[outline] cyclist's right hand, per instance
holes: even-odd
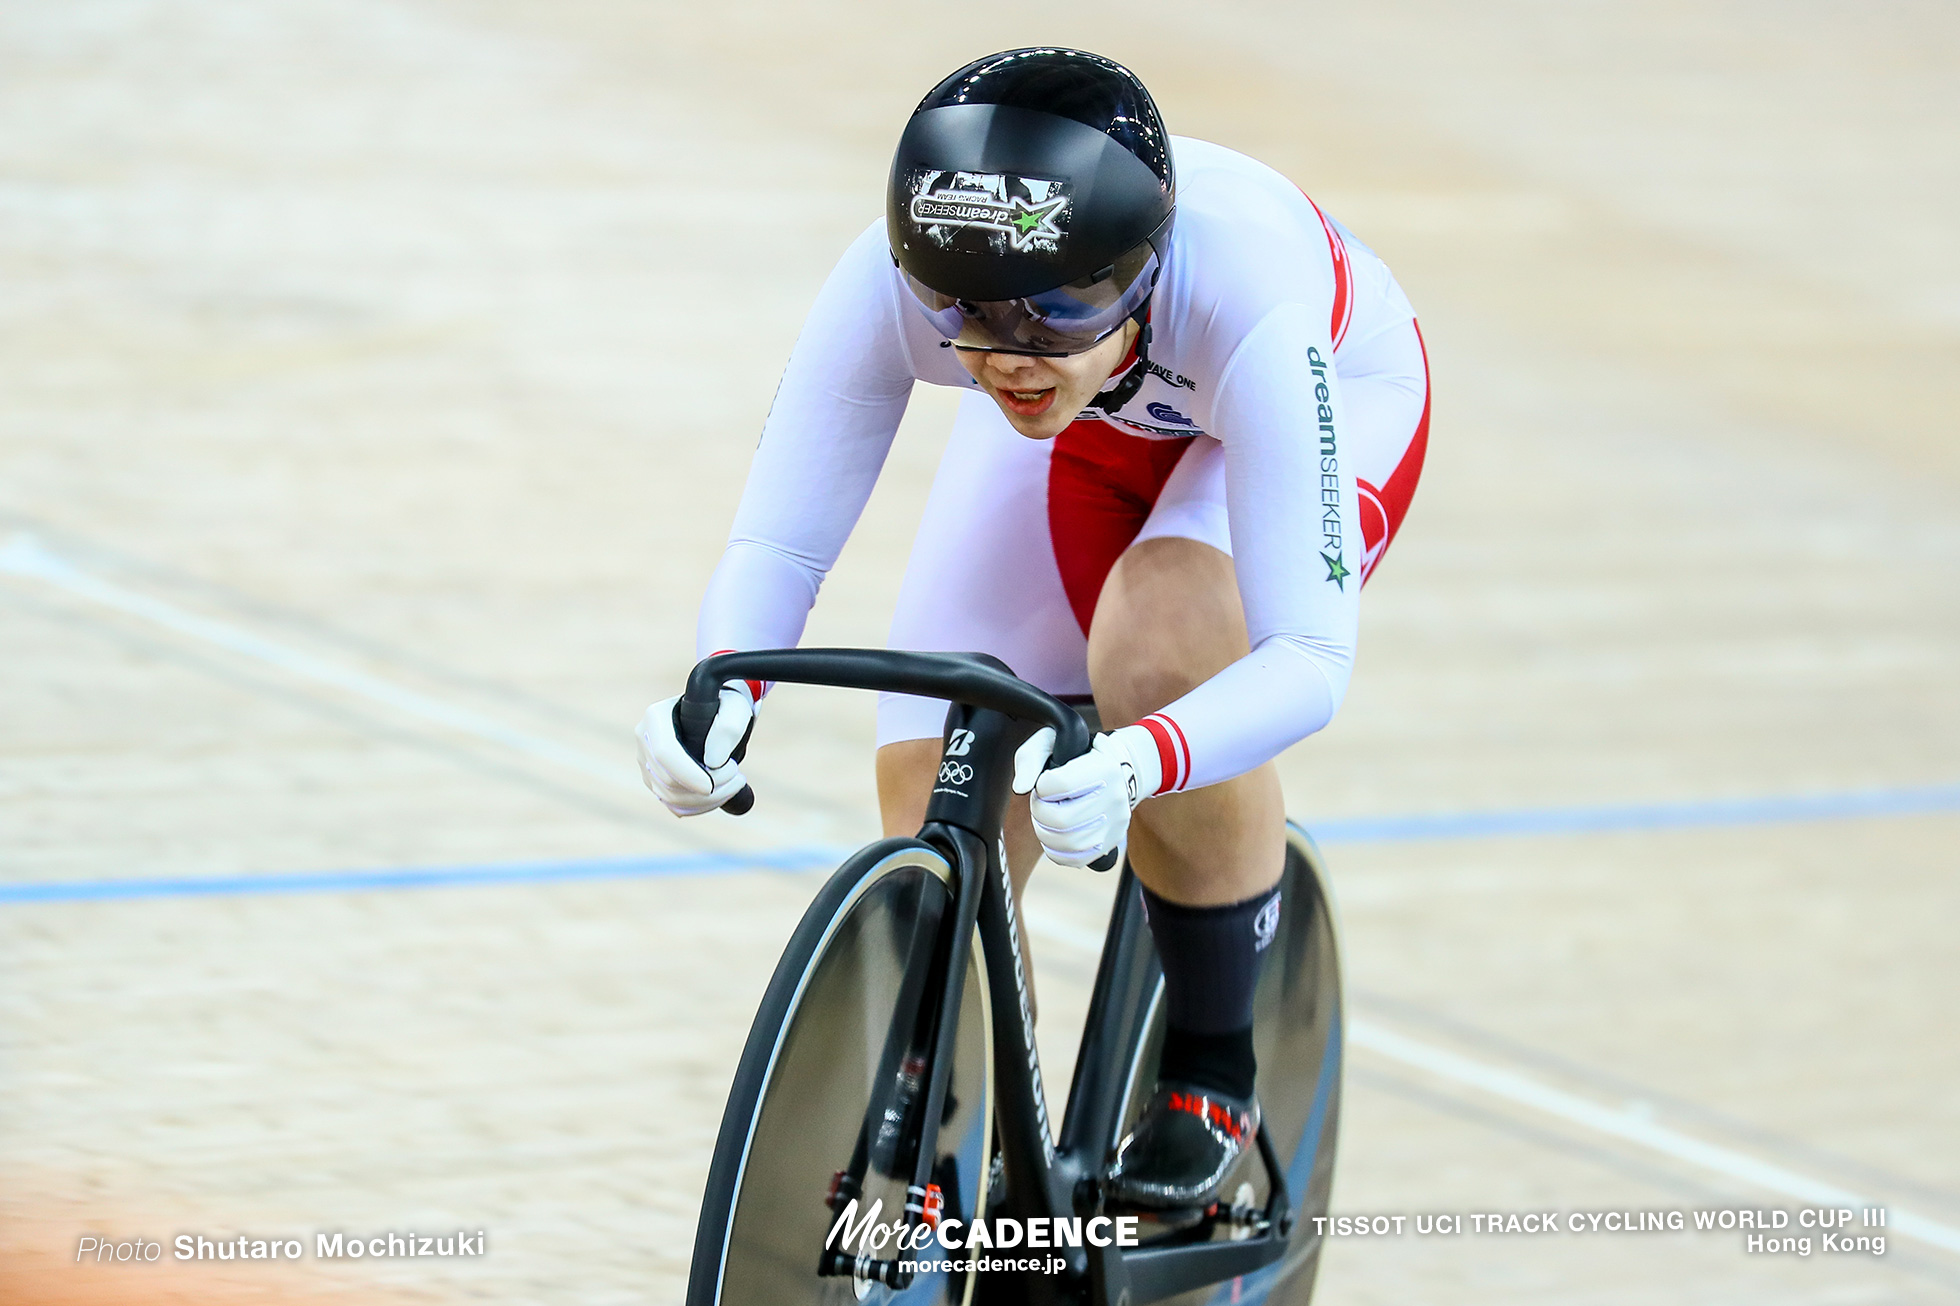
[[[645,784],[671,812],[683,818],[718,809],[748,784],[732,757],[747,737],[754,720],[754,701],[746,682],[736,681],[722,686],[717,714],[708,732],[701,760],[690,754],[680,739],[676,710],[679,695],[648,707],[636,730],[639,764]]]

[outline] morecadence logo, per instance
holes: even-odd
[[[849,1254],[895,1252],[927,1253],[912,1259],[900,1259],[900,1269],[914,1273],[1016,1270],[1057,1274],[1068,1264],[1061,1252],[1071,1248],[1139,1245],[1138,1216],[983,1218],[968,1222],[955,1218],[912,1224],[903,1219],[883,1221],[883,1199],[876,1200],[860,1214],[860,1203],[854,1197],[839,1214],[825,1240],[825,1248]],[[992,1254],[1012,1250],[1043,1255],[1004,1257]],[[964,1258],[931,1254],[963,1251],[969,1254]]]

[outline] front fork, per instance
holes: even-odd
[[[1029,729],[998,712],[955,705],[949,712],[940,765],[920,837],[940,849],[958,873],[951,931],[936,949],[925,992],[938,996],[923,1030],[919,1018],[900,1015],[889,1032],[880,1077],[884,1087],[870,1102],[849,1167],[838,1173],[827,1199],[835,1221],[862,1193],[865,1170],[878,1159],[882,1131],[898,1128],[895,1157],[910,1155],[912,1162],[904,1210],[905,1229],[937,1224],[942,1197],[933,1181],[939,1128],[945,1113],[972,941],[984,905],[1001,895],[1006,871],[998,853],[1000,824],[1011,776],[1011,753]],[[898,1290],[910,1285],[912,1274],[895,1258],[886,1260],[827,1246],[819,1256],[818,1274],[876,1281]],[[1013,967],[1030,1048],[1032,1041],[1021,958],[1016,950]],[[903,1080],[916,1075],[924,1083],[924,1098],[904,1104]],[[987,1183],[984,1160],[978,1183]],[[1047,1144],[1044,1112],[1042,1140]]]

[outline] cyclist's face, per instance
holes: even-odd
[[[1106,382],[1115,366],[1123,359],[1139,328],[1132,321],[1085,353],[1060,358],[956,350],[961,363],[996,402],[1013,428],[1032,440],[1053,438],[1072,422]]]

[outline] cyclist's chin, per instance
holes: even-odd
[[[1018,433],[1030,439],[1043,440],[1054,438],[1078,416],[1082,405],[1069,403],[1062,392],[1069,387],[1055,387],[1047,391],[1040,402],[1029,403],[997,392],[992,395],[1005,418]]]

